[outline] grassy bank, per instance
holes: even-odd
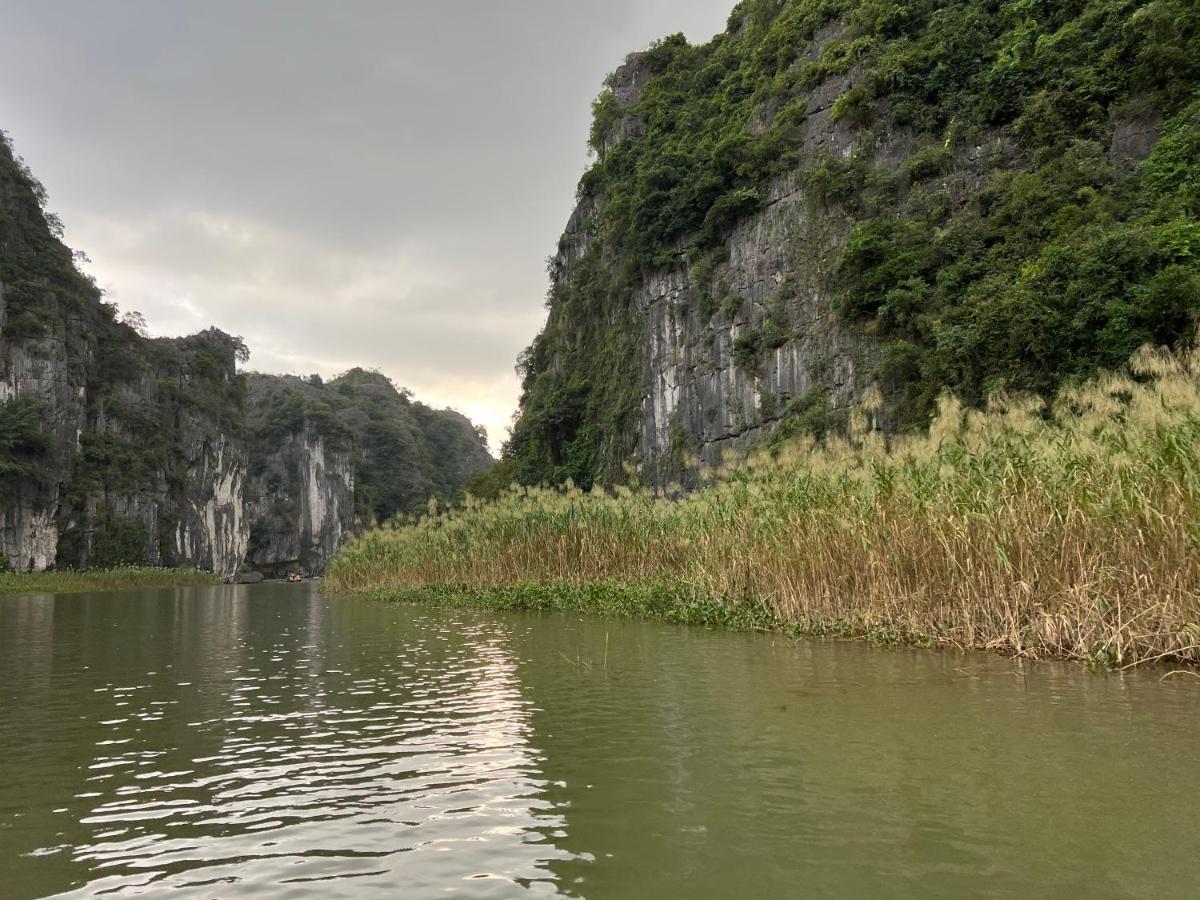
[[[717,474],[714,485],[677,501],[657,498],[648,491],[621,487],[615,493],[516,489],[493,504],[478,503],[363,535],[336,558],[326,579],[329,590],[439,599],[458,593],[491,604],[645,614],[687,621],[696,609],[727,610],[730,620],[759,617],[806,632],[834,631],[1046,657],[1068,657],[1121,666],[1158,659],[1200,662],[1200,357],[1178,358],[1146,351],[1136,357],[1127,373],[1109,375],[1062,393],[1050,407],[1031,398],[999,397],[982,413],[945,399],[929,433],[888,442],[869,428],[869,411],[855,416],[848,435],[823,442],[796,441]]]
[[[503,586],[465,587],[432,584],[414,587],[395,587],[365,590],[358,592],[381,600],[424,603],[445,606],[468,605],[500,611],[563,612],[655,619],[680,624],[724,627],[739,630],[775,630],[789,627],[768,604],[757,602],[733,604],[697,592],[682,582],[647,580],[636,581],[602,580],[589,581],[563,580],[544,582],[521,582]]]
[[[68,593],[117,591],[144,588],[206,586],[220,584],[219,579],[212,575],[194,570],[139,567],[123,567],[114,569],[90,571],[57,571],[37,573],[0,572],[0,596],[41,593]]]

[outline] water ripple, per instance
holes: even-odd
[[[140,677],[87,688],[88,707],[63,740],[92,733],[90,760],[77,767],[81,786],[53,844],[26,851],[25,860],[69,858],[74,872],[85,873],[64,896],[123,896],[162,892],[233,897],[272,885],[276,896],[293,897],[434,890],[486,897],[528,885],[555,892],[547,862],[563,856],[541,837],[564,826],[560,812],[541,798],[545,783],[528,740],[529,715],[502,627],[477,629],[465,640],[447,641],[445,621],[405,631],[403,647],[373,643],[347,648],[309,639],[325,625],[326,603],[313,595],[305,598],[310,628],[262,641],[263,631],[226,636],[197,677],[186,659],[179,668],[189,679]]]
[[[589,897],[870,896],[1194,896],[1200,848],[1200,679],[1094,675],[1079,667],[675,628],[658,625],[324,601],[304,588],[270,586],[0,602],[0,895],[232,897],[584,895]]]

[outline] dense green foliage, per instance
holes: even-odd
[[[640,328],[629,302],[630,280],[616,277],[600,252],[595,250],[575,264],[571,279],[555,278],[550,301],[551,315],[546,327],[518,362],[524,385],[521,412],[504,455],[515,462],[515,477],[523,483],[574,481],[588,487],[600,471],[614,477],[632,451],[636,437],[642,352]]]
[[[87,381],[87,422],[64,497],[72,519],[86,523],[85,528],[64,528],[58,545],[59,566],[109,568],[136,565],[152,558],[177,563],[174,538],[179,519],[169,511],[186,508],[195,473],[190,470],[202,447],[216,438],[240,439],[244,430],[246,379],[236,372],[236,359],[245,354],[242,341],[214,329],[180,339],[145,340],[120,322],[97,336],[97,358]],[[115,509],[125,502],[160,505],[155,535],[141,522],[129,521]]]
[[[298,522],[301,471],[281,464],[266,473],[267,462],[289,435],[315,431],[329,450],[346,452],[354,458],[358,517],[369,522],[422,508],[432,496],[453,497],[465,479],[490,464],[485,438],[463,416],[418,405],[381,375],[355,369],[326,386],[317,378],[255,379],[262,390],[247,410],[248,379],[236,370],[249,357],[244,342],[214,329],[180,339],[149,339],[140,313],[119,316],[92,281],[76,268],[77,257],[62,242],[62,227],[46,208],[46,192],[3,139],[0,143],[0,377],[17,385],[18,398],[0,402],[0,500],[54,516],[59,533],[56,564],[61,567],[116,567],[148,561],[178,563],[181,530],[202,507],[216,458],[227,471],[237,472],[244,437],[266,498],[250,498],[272,505],[267,518],[294,530]],[[33,560],[17,560],[19,569],[34,565]]]
[[[675,581],[597,582],[582,583],[564,580],[550,583],[525,582],[507,586],[473,590],[444,586],[383,590],[367,594],[378,600],[398,602],[415,602],[446,606],[467,605],[508,612],[566,613],[613,617],[624,616],[696,626],[717,627],[738,630],[782,630],[787,627],[768,605],[751,602],[731,605],[716,598],[697,594],[691,587]]]
[[[244,345],[239,340],[214,329],[180,339],[144,340],[120,323],[98,337],[97,361],[87,387],[97,425],[81,435],[82,458],[73,485],[80,495],[102,490],[137,491],[152,489],[160,472],[177,481],[183,477],[187,441],[198,439],[197,429],[239,438],[244,430],[246,382],[236,371],[235,362]]]
[[[114,321],[114,309],[100,304],[100,292],[92,280],[78,272],[72,252],[62,243],[62,223],[46,209],[47,191],[14,153],[7,135],[0,131],[0,284],[2,288],[3,330],[0,336],[11,342],[45,336],[64,327],[69,316],[79,315],[90,321],[97,314],[108,324]],[[52,295],[55,302],[46,302],[47,294]]]
[[[37,477],[41,472],[41,460],[47,449],[47,441],[39,427],[41,404],[31,400],[15,399],[0,403],[0,477],[4,478],[5,484],[10,485],[20,478]]]
[[[140,565],[146,560],[147,546],[150,539],[149,529],[141,523],[131,522],[113,514],[112,509],[104,509],[94,522],[95,532],[87,562],[89,569],[106,570]],[[67,541],[59,549],[59,559],[65,561],[79,558],[80,549],[73,547],[78,531],[67,532]]]
[[[502,459],[486,469],[466,480],[462,486],[461,491],[463,498],[468,495],[476,498],[488,500],[496,499],[514,484],[520,482],[519,463],[511,457]]]
[[[732,14],[727,32],[700,47],[674,35],[630,61],[651,77],[628,107],[618,101],[619,75],[596,103],[592,142],[598,158],[581,183],[581,201],[595,209],[589,254],[554,285],[549,324],[523,360],[523,411],[508,452],[524,481],[612,478],[633,446],[639,362],[636,315],[628,307],[631,288],[651,270],[686,262],[695,268],[719,263],[730,226],[759,208],[774,175],[798,171],[815,205],[851,218],[853,231],[827,281],[847,321],[875,335],[882,348],[879,376],[899,426],[926,423],[938,395],[948,388],[974,404],[999,387],[1051,392],[1065,380],[1119,364],[1142,343],[1174,344],[1191,336],[1200,302],[1200,3],[1175,0],[745,0]],[[854,134],[857,151],[843,160],[806,151],[814,90],[831,85],[840,91],[826,117]],[[1148,160],[1113,141],[1121,128],[1158,129],[1164,133]],[[878,151],[899,141],[916,147],[899,166]],[[741,351],[752,365],[762,339],[747,337]],[[705,311],[714,314],[725,298],[711,298]]]

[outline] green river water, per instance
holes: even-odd
[[[1200,678],[1161,671],[1098,676],[1076,666],[699,630],[652,624],[326,600],[311,586],[263,586],[0,599],[0,897],[70,896],[293,897],[579,896],[590,897],[1002,896],[1200,897]]]

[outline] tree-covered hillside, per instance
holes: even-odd
[[[467,479],[492,465],[485,438],[463,415],[450,410],[435,410],[414,400],[407,390],[397,389],[385,375],[356,368],[326,383],[316,376],[307,378],[251,375],[248,409],[251,477],[260,474],[285,437],[308,431],[322,438],[328,451],[350,453],[354,461],[355,511],[358,520],[383,522],[395,516],[420,511],[432,497],[452,498]],[[297,497],[298,486],[281,484],[272,487],[286,497]]]
[[[892,428],[926,424],[939,394],[949,389],[973,404],[1000,388],[1050,393],[1065,380],[1122,364],[1142,343],[1176,344],[1193,336],[1200,292],[1200,4],[1187,0],[748,0],[733,10],[727,31],[701,47],[673,35],[633,58],[597,100],[591,141],[597,160],[581,181],[578,223],[587,233],[582,254],[555,261],[548,325],[522,358],[524,392],[519,420],[506,451],[509,468],[525,482],[615,480],[637,448],[644,342],[642,316],[630,296],[657,273],[686,269],[704,318],[717,322],[739,302],[706,277],[728,263],[732,228],[763,212],[774,183],[786,176],[800,180],[817,219],[847,230],[834,259],[807,261],[843,323],[873,343]],[[796,325],[769,310],[755,328],[738,333],[739,364],[748,367],[794,337]],[[815,116],[850,137],[830,153],[812,135]]]

